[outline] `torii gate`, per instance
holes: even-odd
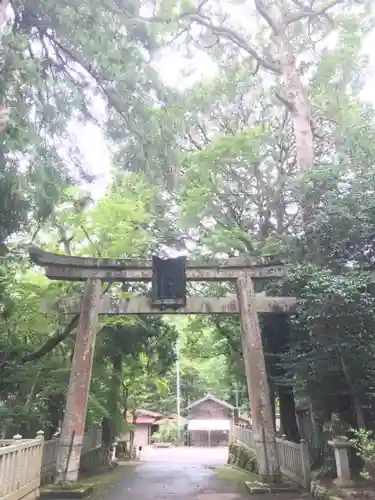
[[[59,302],[58,309],[71,315],[80,313],[64,417],[61,432],[56,471],[56,483],[75,482],[78,478],[79,468],[97,329],[98,315],[207,314],[240,314],[244,360],[252,419],[252,426],[255,440],[258,444],[257,455],[260,477],[274,482],[280,480],[280,470],[277,451],[275,430],[260,329],[257,313],[289,312],[295,307],[296,299],[292,297],[267,297],[254,291],[253,280],[258,280],[283,277],[284,273],[283,265],[263,264],[249,257],[231,258],[211,263],[188,262],[185,275],[187,281],[235,281],[237,295],[218,298],[188,297],[185,308],[160,310],[152,307],[151,300],[144,296],[118,300],[102,296],[102,282],[150,282],[152,278],[152,262],[148,260],[86,258],[49,253],[32,247],[29,251],[31,260],[36,264],[43,267],[48,278],[56,280],[86,281],[82,299],[65,299]]]

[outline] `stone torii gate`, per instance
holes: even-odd
[[[262,294],[255,294],[253,281],[282,277],[284,273],[283,265],[263,264],[249,257],[226,259],[211,263],[188,262],[185,273],[186,281],[230,281],[236,283],[236,295],[219,298],[188,297],[185,307],[178,309],[155,309],[150,298],[143,296],[118,300],[102,295],[102,282],[152,282],[152,264],[151,260],[109,259],[74,257],[46,252],[32,247],[29,251],[31,260],[36,264],[43,267],[48,278],[56,280],[85,281],[83,299],[64,299],[58,302],[58,309],[69,314],[80,313],[66,405],[60,438],[60,444],[57,463],[57,483],[75,482],[78,477],[88,398],[98,322],[98,315],[207,314],[240,314],[245,369],[252,416],[252,426],[257,448],[257,454],[260,477],[273,482],[280,480],[280,473],[273,416],[258,317],[258,313],[289,312],[295,307],[296,299],[291,297],[267,297]]]

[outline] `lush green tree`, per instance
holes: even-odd
[[[107,373],[106,389],[101,388],[98,392],[106,401],[105,407],[106,411],[103,415],[103,440],[108,451],[115,436],[120,435],[126,427],[127,418],[133,415],[136,409],[147,405],[147,399],[152,395],[154,401],[157,394],[162,394],[165,386],[164,376],[174,360],[174,344],[176,337],[176,332],[174,328],[159,319],[148,318],[142,319],[120,318],[108,318],[98,334],[98,343],[96,351],[96,359],[100,362],[94,370],[94,379],[105,369]]]
[[[179,429],[176,423],[171,421],[167,421],[159,426],[159,430],[152,435],[153,442],[166,443],[177,443],[179,439],[182,434],[182,429]]]
[[[9,236],[18,231],[27,231],[31,222],[38,228],[50,215],[63,193],[66,185],[93,181],[93,176],[88,172],[77,141],[81,128],[89,122],[100,127],[114,143],[126,141],[127,149],[122,156],[126,170],[139,170],[139,165],[149,153],[148,142],[142,139],[148,135],[156,137],[157,124],[152,110],[164,102],[166,95],[149,60],[157,45],[151,30],[142,23],[129,19],[128,13],[138,14],[141,4],[131,1],[120,6],[88,1],[84,2],[70,1],[58,5],[49,1],[33,2],[17,1],[4,2],[0,53],[1,75],[0,89],[2,109],[4,102],[11,114],[5,130],[2,120],[0,162],[1,213],[6,214],[0,225],[0,243],[4,244]]]
[[[225,42],[227,23],[232,21],[231,32],[235,31],[241,21],[228,17],[219,30],[216,23],[205,27],[218,35],[222,54],[212,53],[219,69],[214,77],[184,92],[183,103],[170,109],[183,124],[178,135],[182,151],[180,194],[179,202],[185,230],[195,242],[195,254],[212,256],[225,255],[231,256],[249,252],[256,255],[285,254],[294,262],[309,260],[335,273],[344,271],[349,264],[372,265],[373,228],[372,224],[374,111],[359,99],[365,61],[360,52],[362,39],[361,28],[367,24],[369,18],[353,12],[340,13],[334,10],[332,16],[336,43],[329,46],[306,41],[307,25],[303,22],[290,34],[302,59],[298,71],[303,76],[310,103],[315,166],[301,177],[299,173],[301,168],[296,131],[298,112],[280,97],[288,97],[274,81],[266,80],[263,74],[250,75],[243,56],[235,57]],[[280,405],[283,425],[289,437],[298,438],[296,423],[284,413],[294,415],[293,391],[297,389],[295,380],[288,376],[289,368],[284,363],[295,339],[288,323],[284,318],[262,318],[263,336],[272,391],[285,403]],[[235,321],[221,321],[215,328],[227,350],[229,337],[240,348],[239,324]],[[191,22],[203,25],[204,4],[201,11],[179,20],[179,27]],[[327,34],[327,26],[311,23],[309,29],[313,37]],[[202,323],[198,320],[198,334],[188,333],[202,352]],[[203,292],[215,296],[217,289],[209,287]],[[319,355],[316,351],[315,363],[319,363]],[[231,354],[226,351],[226,360],[231,359]],[[314,51],[307,57],[310,47]],[[257,42],[264,42],[261,35]],[[239,41],[233,38],[230,43]]]
[[[60,297],[83,293],[80,283],[62,283],[49,281],[20,254],[15,251],[2,261],[2,283],[1,374],[2,425],[2,431],[9,435],[20,429],[29,434],[41,427],[48,427],[50,436],[60,425],[68,382],[78,316],[67,317],[59,313],[44,315],[40,309],[44,301],[51,306]],[[111,256],[136,256],[148,253],[155,240],[151,229],[154,219],[150,211],[150,191],[138,174],[128,174],[108,191],[107,195],[94,206],[84,193],[74,191],[66,194],[64,203],[56,208],[34,239],[39,244],[48,244],[51,250],[64,249],[68,254]],[[88,424],[100,424],[103,419],[110,422],[110,433],[105,434],[107,446],[117,432],[127,403],[123,396],[123,384],[130,400],[142,399],[148,376],[158,383],[174,359],[174,329],[157,319],[137,320],[118,318],[105,320],[99,332],[96,362],[88,412]],[[118,297],[131,295],[136,289],[126,291],[111,282],[103,291]],[[133,385],[142,370],[145,386]]]

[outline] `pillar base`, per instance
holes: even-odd
[[[270,487],[274,484],[278,484],[282,483],[283,479],[281,474],[259,474],[259,477],[260,481],[269,487]]]
[[[342,488],[349,488],[353,487],[355,483],[350,479],[337,478],[333,480],[333,482],[337,487]]]
[[[78,481],[80,460],[82,449],[82,438],[74,438],[72,443],[60,437],[60,440],[58,454],[58,462],[56,468],[56,474],[54,484],[58,486],[75,485]]]
[[[296,493],[300,491],[300,487],[296,484],[292,482],[272,483],[265,483],[251,482],[245,481],[245,485],[251,494],[272,493]]]
[[[74,487],[61,487],[52,485],[44,488],[40,495],[41,498],[52,499],[74,499],[83,498],[87,497],[92,494],[94,490],[93,486],[90,485],[82,486],[77,485],[74,489]]]

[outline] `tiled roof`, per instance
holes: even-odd
[[[207,395],[200,399],[188,405],[186,409],[190,409],[206,401],[210,400],[215,402],[220,405],[232,410],[234,409],[233,405],[219,399],[215,396],[209,393]]]

